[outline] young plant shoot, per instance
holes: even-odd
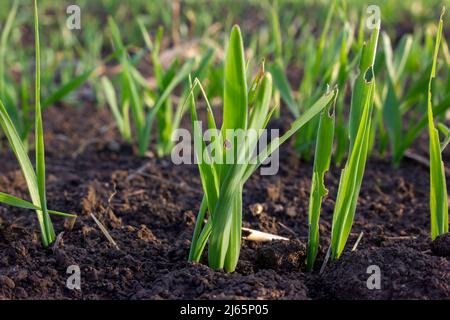
[[[350,146],[348,159],[341,175],[336,202],[333,215],[332,229],[331,250],[332,258],[337,259],[340,257],[347,241],[353,223],[357,202],[364,173],[370,141],[370,137],[372,122],[372,115],[375,81],[373,69],[377,47],[379,31],[379,26],[372,31],[371,37],[369,42],[363,45],[361,55],[359,69],[359,75],[356,79],[352,95],[349,124],[349,128]]]
[[[29,158],[24,145],[2,101],[0,99],[0,124],[9,142],[10,146],[18,161],[26,181],[27,185],[32,201],[32,203],[4,193],[0,193],[0,202],[18,207],[36,211],[41,231],[42,244],[46,247],[50,245],[55,239],[55,232],[49,214],[53,214],[68,217],[75,217],[74,215],[57,212],[47,209],[45,178],[45,156],[43,132],[43,127],[40,100],[40,55],[37,0],[35,0],[35,9],[34,13],[35,25],[36,73],[35,86],[35,140],[36,162],[36,169],[35,171]]]
[[[194,87],[199,86],[206,100],[208,100],[198,79],[193,82],[190,97],[192,121],[194,129],[194,147],[200,173],[204,195],[197,219],[188,260],[198,262],[205,247],[209,241],[208,256],[209,266],[213,269],[224,269],[228,272],[234,271],[240,254],[242,219],[242,192],[244,184],[255,170],[283,143],[309,121],[333,102],[337,92],[334,90],[320,97],[315,104],[295,120],[291,127],[283,136],[275,138],[268,145],[257,152],[258,142],[274,110],[269,107],[272,94],[272,76],[262,67],[248,90],[247,86],[243,44],[239,26],[233,26],[231,33],[225,59],[223,105],[223,123],[220,131],[216,129],[216,123],[210,106],[207,101],[208,121],[208,129],[215,130],[217,134],[207,148],[202,138],[203,134],[197,127],[197,113],[193,93]],[[245,133],[240,142],[236,134],[240,131]]]
[[[324,183],[324,175],[329,169],[333,146],[335,119],[335,114],[334,110],[337,97],[336,93],[334,102],[328,105],[322,112],[320,117],[317,135],[312,182],[309,203],[308,225],[309,229],[307,256],[307,270],[312,271],[317,254],[319,243],[319,223],[321,207],[323,198],[329,193]]]
[[[448,233],[448,199],[444,166],[441,153],[441,144],[439,138],[439,133],[434,124],[432,101],[432,87],[433,81],[436,75],[436,65],[442,36],[444,9],[443,10],[440,18],[436,40],[431,72],[429,80],[427,103],[428,116],[429,138],[430,168],[430,202],[431,224],[431,236],[432,240],[441,235]]]
[[[0,96],[7,111],[27,150],[28,149],[29,137],[33,127],[32,123],[33,119],[29,108],[28,95],[32,82],[28,78],[28,70],[30,63],[26,56],[20,56],[20,83],[15,83],[11,77],[7,77],[5,70],[5,60],[8,47],[8,40],[12,32],[12,28],[15,22],[20,1],[13,1],[13,6],[9,13],[4,26],[1,31],[0,46]],[[43,99],[41,106],[43,110],[51,106],[60,101],[77,89],[88,80],[96,68],[92,67],[64,83],[51,91],[47,97]],[[51,80],[57,75],[50,73]]]
[[[113,19],[109,18],[108,22],[112,37],[112,41],[115,49],[119,54],[119,58],[122,70],[121,77],[121,100],[119,105],[113,85],[106,77],[101,78],[107,102],[111,109],[119,130],[124,139],[129,142],[133,140],[130,120],[133,120],[138,148],[139,155],[143,156],[147,152],[150,142],[153,125],[156,119],[158,132],[157,140],[158,144],[158,154],[163,155],[169,154],[172,146],[171,135],[178,124],[173,115],[171,95],[173,91],[182,81],[186,79],[194,67],[196,59],[188,59],[180,68],[176,60],[165,73],[158,58],[159,50],[159,45],[162,35],[158,36],[154,45],[151,41],[142,25],[140,27],[149,48],[157,81],[157,90],[151,90],[139,72],[134,66],[122,41],[119,28]],[[147,109],[146,100],[152,100],[151,105]],[[152,98],[144,100],[145,95]],[[131,110],[131,119],[129,114]]]

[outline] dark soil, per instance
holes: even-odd
[[[89,107],[77,109],[57,107],[45,111],[49,207],[61,211],[78,213],[79,217],[72,228],[60,218],[52,217],[61,240],[51,248],[45,250],[41,245],[35,213],[4,206],[0,207],[0,299],[167,299],[171,298],[220,299],[318,299],[450,299],[450,239],[447,235],[431,243],[429,234],[428,168],[406,159],[398,170],[394,170],[388,160],[371,159],[368,163],[359,201],[354,226],[346,249],[340,261],[328,263],[323,273],[318,273],[330,238],[332,212],[341,169],[335,168],[327,176],[330,195],[325,199],[320,229],[322,243],[315,272],[305,273],[308,202],[312,164],[300,163],[289,146],[280,151],[281,167],[278,175],[268,177],[254,176],[244,189],[244,226],[291,238],[289,242],[257,243],[244,241],[237,271],[231,274],[210,270],[205,264],[193,264],[186,262],[196,214],[202,195],[196,166],[174,166],[169,158],[136,157],[131,148],[120,142],[107,112]],[[13,156],[3,149],[0,191],[28,198],[23,178]],[[67,269],[71,265],[79,265],[81,270],[81,291],[66,288]],[[367,282],[371,274],[367,272],[370,265],[378,266],[381,273],[381,289],[368,289]],[[94,214],[106,227],[119,248],[115,248],[102,233],[89,213]],[[355,251],[350,251],[361,232],[363,236]]]

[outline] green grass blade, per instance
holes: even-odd
[[[25,149],[21,141],[21,139],[13,123],[8,114],[6,109],[1,100],[0,101],[0,123],[13,151],[17,158],[27,183],[28,188],[33,202],[36,206],[40,207],[39,198],[39,194],[37,186],[37,179],[33,167]]]
[[[405,35],[407,36],[403,36],[398,47],[398,48],[394,54],[394,65],[397,75],[397,79],[399,79],[402,75],[405,69],[411,50],[413,42],[413,37],[410,35]]]
[[[434,123],[432,105],[432,84],[436,74],[436,68],[437,58],[439,51],[442,34],[444,9],[443,9],[441,14],[435,46],[432,67],[429,82],[427,103],[429,132],[430,142],[429,148],[430,158],[430,203],[431,225],[431,237],[433,241],[437,236],[448,233],[448,200],[444,165],[442,160],[441,149],[438,130],[435,128]]]
[[[230,246],[230,242],[232,246],[236,245],[232,232],[236,231],[231,229],[236,225],[236,192],[242,185],[241,178],[244,165],[234,164],[236,165],[231,166],[227,174],[221,182],[218,201],[214,210],[213,221],[208,252],[208,256],[209,266],[213,269],[224,269],[226,257],[229,250],[233,253],[239,249]],[[231,266],[229,262],[232,257],[228,257],[227,263],[228,261],[227,267]],[[227,271],[232,271],[231,269],[227,269]]]
[[[275,139],[259,153],[256,163],[251,163],[247,165],[243,178],[244,183],[258,167],[278,148],[307,123],[318,114],[334,99],[337,92],[335,89],[319,98],[315,103],[298,118],[294,122],[286,133],[280,137]]]
[[[263,73],[263,74],[255,94],[254,105],[251,109],[250,114],[250,118],[248,127],[249,131],[248,130],[249,135],[246,137],[246,141],[244,147],[239,156],[239,163],[248,162],[251,158],[257,146],[258,141],[263,133],[263,130],[266,126],[276,108],[270,109],[270,105],[272,98],[272,92],[273,84],[271,74],[267,72]]]
[[[228,249],[225,257],[224,264],[224,269],[228,272],[234,271],[237,265],[240,252],[242,232],[242,184],[236,191],[234,196],[231,220],[231,224],[230,237]]]
[[[248,111],[247,108],[247,100],[248,96],[247,89],[243,43],[239,27],[235,25],[232,29],[227,52],[225,64],[225,74],[223,110],[224,117],[222,129],[247,129],[247,124]]]
[[[277,1],[274,1],[270,9],[271,13],[270,17],[272,30],[273,41],[275,46],[275,50],[274,54],[277,62],[281,64],[283,60],[282,53],[282,39],[281,28],[279,18],[278,4]]]
[[[331,159],[333,144],[335,120],[335,114],[334,110],[337,97],[337,93],[334,99],[321,113],[318,129],[314,163],[312,183],[309,204],[308,224],[309,228],[307,259],[307,270],[312,271],[317,254],[319,245],[319,223],[322,200],[328,193],[324,183],[324,175],[329,169]]]
[[[171,80],[164,89],[157,101],[155,105],[151,109],[149,113],[147,114],[145,122],[145,126],[141,136],[139,147],[139,152],[142,156],[147,151],[151,136],[152,129],[154,120],[158,112],[163,105],[169,97],[173,91],[183,80],[187,78],[189,74],[192,70],[194,66],[195,62],[193,59],[189,59]]]
[[[410,127],[404,136],[404,141],[402,144],[402,151],[401,149],[402,155],[408,149],[419,136],[422,131],[428,124],[428,113],[423,115],[421,119],[415,124],[411,123]],[[446,112],[450,107],[450,95],[446,95],[434,108],[433,113],[434,116],[440,116]]]
[[[360,74],[356,82],[352,97],[350,115],[350,146],[349,157],[341,175],[336,202],[333,215],[331,249],[333,259],[338,259],[342,253],[348,238],[354,218],[357,202],[364,173],[369,148],[372,125],[372,115],[375,85],[375,80],[373,72],[374,60],[377,47],[379,28],[375,28],[372,33],[370,42],[363,46],[360,64]]]
[[[40,201],[40,206],[42,209],[42,214],[45,236],[44,246],[47,246],[55,240],[55,233],[47,209],[46,197],[45,170],[45,154],[41,108],[40,97],[40,55],[39,32],[39,24],[38,15],[37,0],[35,0],[35,39],[36,61],[35,97],[35,138],[36,160],[36,170],[37,184]]]
[[[199,261],[209,239],[212,231],[212,219],[209,219],[206,223],[197,240],[195,250],[192,261]]]
[[[17,197],[0,192],[0,202],[9,205],[20,208],[32,210],[40,210],[40,208],[29,202],[21,199]]]
[[[394,165],[398,165],[401,159],[402,130],[402,120],[400,110],[400,104],[397,97],[395,92],[394,85],[391,78],[387,79],[388,84],[387,95],[385,99],[384,103],[382,107],[382,114],[384,122],[389,138],[391,144],[391,148],[393,156],[393,161]]]
[[[198,262],[210,236],[212,228],[212,215],[218,195],[219,183],[216,166],[212,163],[209,167],[207,162],[199,162],[198,163],[204,194],[200,208],[197,217],[189,255],[189,261],[193,261]],[[198,119],[195,103],[194,90],[198,85],[206,101],[208,116],[209,129],[217,129],[215,123],[212,110],[205,92],[199,80],[196,78],[193,85],[190,74],[189,76],[190,89],[185,101],[180,108],[182,113],[186,104],[190,101],[191,114],[191,118],[193,126],[194,138],[194,149],[197,159],[201,157],[206,148],[201,135],[200,131],[195,129],[195,123]],[[210,218],[203,227],[203,222],[206,216],[206,209],[210,214]]]
[[[206,145],[203,139],[203,134],[196,124],[198,118],[195,103],[194,95],[191,93],[190,97],[191,115],[194,138],[194,149],[197,160],[204,193],[205,195],[208,209],[211,215],[213,213],[217,202],[219,189],[219,178],[214,166],[210,164],[213,160],[206,161],[205,157],[209,154],[205,152],[206,148]],[[190,82],[191,88],[194,89],[190,78]],[[208,113],[213,111],[208,109]]]
[[[280,64],[276,63],[270,67],[270,71],[273,77],[273,81],[276,88],[279,90],[281,97],[291,112],[295,117],[299,117],[299,107],[294,98],[292,92],[289,82]]]
[[[11,9],[8,14],[5,24],[2,29],[0,41],[0,98],[4,100],[5,82],[5,60],[8,40],[17,12],[19,1],[14,1]]]
[[[394,83],[396,82],[397,78],[396,70],[394,66],[394,55],[392,47],[391,41],[387,33],[383,32],[382,35],[382,42],[385,59],[386,67],[388,75],[391,81]]]
[[[48,213],[52,215],[60,216],[66,218],[77,218],[77,216],[78,215],[74,214],[65,213],[53,210],[48,210]]]
[[[366,79],[367,76],[373,76],[373,72],[368,73],[369,70],[374,64],[379,32],[379,27],[373,31],[369,42],[363,46],[359,68],[360,72],[354,84],[354,91],[352,96],[349,125],[350,149],[352,148],[357,135],[364,106],[370,91],[370,86],[365,85],[366,82],[371,79]]]
[[[256,92],[255,102],[253,107],[250,113],[250,118],[249,122],[248,129],[254,129],[256,130],[264,128],[266,124],[266,120],[269,110],[272,94],[272,85],[273,87],[272,77],[270,73],[266,72],[261,80],[258,90]]]
[[[326,43],[329,38],[329,31],[331,24],[332,19],[335,9],[337,1],[336,0],[332,0],[332,2],[329,7],[323,28],[321,34],[319,41],[319,45],[317,49],[315,59],[314,74],[316,78],[320,77],[319,73],[322,62],[323,64],[322,58],[323,60],[323,55]]]
[[[0,202],[5,204],[24,209],[35,210],[40,210],[42,209],[30,202],[11,195],[0,192]],[[56,215],[68,218],[76,218],[77,216],[78,215],[72,214],[64,213],[57,211],[52,210],[48,210],[48,214]]]
[[[63,85],[56,91],[44,100],[42,107],[44,110],[48,107],[54,104],[59,101],[60,101],[72,92],[79,88],[83,84],[87,81],[92,74],[96,68],[92,68],[82,73]]]
[[[202,199],[202,200],[199,211],[197,215],[196,221],[192,238],[188,261],[195,262],[199,262],[201,253],[203,250],[199,250],[198,246],[198,242],[202,228],[203,223],[206,215],[207,205],[206,196],[204,195]],[[200,251],[200,254],[198,252]]]
[[[332,235],[332,256],[334,260],[339,258],[346,244],[355,213],[357,200],[358,198],[366,161],[369,142],[371,122],[371,102],[369,97],[361,119],[361,126],[356,138],[354,146],[346,165],[342,172],[333,216]]]
[[[144,125],[145,118],[144,107],[138,92],[136,82],[131,70],[132,66],[131,61],[130,63],[126,49],[122,41],[119,28],[111,16],[108,20],[108,24],[110,29],[115,50],[121,52],[119,59],[122,67],[126,85],[129,93],[130,103],[132,114],[137,133],[139,147],[140,145],[140,152],[146,144],[145,140]],[[145,150],[139,154],[143,155],[146,150]]]
[[[21,139],[4,106],[0,99],[0,124],[18,161],[26,181],[27,185],[33,204],[37,207],[41,207],[40,197],[36,174]],[[46,230],[45,230],[43,214],[40,210],[36,211],[41,231],[43,244],[48,246],[49,241]]]
[[[208,48],[207,52],[203,55],[196,69],[192,74],[192,79],[203,79],[204,75],[208,69],[207,66],[210,64],[214,57],[215,52],[213,48]],[[185,87],[179,103],[176,109],[175,115],[173,119],[174,125],[173,123],[173,128],[178,128],[182,117],[184,112],[183,102],[185,101],[189,93],[189,88]]]
[[[28,149],[28,138],[33,126],[33,120],[30,113],[30,106],[28,96],[28,85],[27,81],[24,76],[21,80],[20,89],[21,100],[22,110],[22,129],[20,133],[26,149]]]
[[[105,76],[101,77],[101,81],[106,100],[111,110],[117,125],[119,131],[124,139],[129,141],[131,139],[130,132],[126,132],[124,122],[124,117],[121,112],[118,106],[116,93],[115,92],[114,87],[110,80]]]

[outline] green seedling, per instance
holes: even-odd
[[[245,183],[254,171],[283,143],[331,103],[335,98],[336,92],[332,91],[320,97],[316,103],[302,115],[296,119],[289,130],[282,137],[273,139],[263,150],[259,152],[256,161],[252,161],[252,156],[256,151],[257,143],[274,110],[269,107],[272,94],[272,76],[262,68],[256,77],[249,89],[247,89],[246,75],[242,37],[239,27],[234,26],[231,33],[225,60],[225,84],[223,98],[223,123],[219,134],[213,141],[214,154],[208,152],[202,138],[201,130],[195,130],[195,124],[198,118],[193,95],[190,95],[191,113],[194,130],[194,143],[195,153],[198,159],[208,156],[208,161],[199,161],[199,168],[204,194],[197,219],[191,246],[189,260],[198,262],[207,243],[209,243],[208,252],[209,266],[213,269],[224,269],[229,272],[234,271],[238,261],[241,243],[242,217],[242,191]],[[236,137],[229,139],[226,134],[227,130],[248,132],[255,129],[259,134],[251,135],[245,135],[245,142],[242,146],[237,144]],[[207,101],[208,110],[208,129],[216,129],[216,123],[210,106]],[[233,163],[211,161],[217,157],[221,159],[234,159]],[[192,91],[198,86],[203,90],[199,81],[195,80],[192,86]]]
[[[32,203],[4,193],[0,193],[0,202],[18,207],[36,211],[41,231],[42,244],[46,247],[50,245],[55,239],[55,232],[50,218],[50,214],[60,215],[67,217],[76,217],[74,215],[48,210],[47,205],[45,175],[45,153],[43,133],[43,127],[40,100],[40,61],[39,28],[37,0],[35,0],[35,9],[34,13],[35,23],[36,74],[35,85],[35,97],[36,101],[35,114],[35,139],[36,161],[36,171],[33,167],[20,137],[3,103],[0,98],[0,124],[9,142],[11,149],[14,153],[18,161],[26,181],[27,185],[32,201]]]
[[[29,63],[26,56],[21,55],[20,63],[21,71],[20,83],[14,83],[7,75],[5,71],[5,60],[8,47],[8,41],[15,22],[20,1],[14,1],[13,4],[1,33],[0,44],[0,97],[24,144],[27,150],[29,142],[28,140],[32,127],[33,118],[31,114],[31,110],[28,99],[28,92],[31,86],[28,77]],[[91,68],[73,77],[73,76],[61,85],[55,88],[54,77],[55,70],[51,70],[47,71],[47,75],[41,78],[49,79],[45,83],[48,94],[42,103],[42,109],[49,107],[62,100],[77,89],[87,81],[92,74],[95,68]],[[65,70],[70,70],[66,66]],[[54,52],[52,56],[54,59]]]
[[[147,34],[143,25],[141,27],[151,54],[157,85],[157,90],[151,90],[133,64],[123,44],[119,29],[113,19],[109,17],[109,27],[112,35],[112,39],[115,49],[121,52],[119,60],[122,68],[121,77],[121,101],[119,105],[112,82],[105,78],[101,79],[107,101],[112,111],[118,127],[124,139],[131,142],[133,141],[131,119],[135,129],[139,155],[143,156],[149,147],[153,125],[156,119],[158,124],[158,153],[163,156],[170,152],[172,146],[171,135],[176,126],[174,126],[175,117],[172,108],[171,95],[175,88],[185,79],[195,66],[195,59],[189,59],[180,67],[177,61],[173,63],[167,71],[163,72],[159,59],[159,44],[162,37],[162,33],[157,37],[157,41],[153,44]],[[129,113],[131,110],[131,118]]]
[[[365,168],[369,147],[372,122],[372,114],[375,85],[374,71],[374,63],[378,40],[379,26],[373,30],[369,43],[363,45],[359,68],[360,73],[355,82],[351,104],[349,126],[350,147],[348,159],[341,175],[336,202],[333,215],[331,247],[331,254],[333,259],[338,259],[342,253],[348,238],[353,223],[357,202]]]
[[[439,133],[434,124],[432,101],[432,85],[436,75],[436,66],[442,35],[444,10],[443,8],[441,15],[438,28],[438,32],[436,38],[435,47],[431,72],[429,80],[427,104],[428,116],[429,140],[430,166],[430,203],[431,225],[431,237],[433,240],[438,236],[448,233],[448,200],[445,171],[441,153],[442,147],[439,138]],[[448,138],[448,130],[441,125],[441,130],[447,131],[446,133]]]
[[[324,179],[325,173],[329,170],[332,153],[335,127],[335,105],[337,97],[337,93],[334,102],[322,111],[319,122],[316,144],[312,182],[309,202],[308,221],[309,230],[307,256],[307,270],[312,271],[317,254],[319,245],[319,223],[321,207],[323,198],[329,193],[324,183]]]

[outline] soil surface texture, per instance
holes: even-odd
[[[1,205],[0,210],[0,299],[450,299],[450,236],[441,237],[434,242],[430,241],[428,167],[406,158],[398,169],[394,169],[389,161],[372,157],[367,164],[353,228],[345,252],[337,262],[329,261],[323,271],[319,274],[329,243],[332,215],[341,168],[333,166],[325,181],[330,191],[324,202],[320,226],[321,246],[314,272],[308,274],[305,269],[306,245],[308,231],[307,216],[312,164],[299,160],[291,146],[284,146],[280,152],[280,170],[276,176],[254,175],[244,187],[243,226],[287,237],[291,240],[266,243],[243,241],[241,255],[236,272],[211,271],[206,265],[206,254],[201,264],[188,263],[187,258],[196,215],[202,196],[200,180],[195,165],[175,166],[169,157],[159,158],[150,154],[144,158],[137,157],[132,148],[121,141],[107,110],[92,107],[74,108],[60,106],[45,110],[44,125],[46,146],[48,207],[52,209],[79,214],[75,223],[56,216],[52,217],[58,236],[56,243],[48,249],[42,248],[35,212]],[[3,139],[0,191],[29,199],[25,183],[14,157]],[[67,289],[67,267],[78,264],[81,272],[81,290]],[[94,220],[92,214],[106,227],[115,244],[109,242]],[[380,289],[372,288],[377,285],[374,275],[380,271]],[[362,232],[362,236],[354,251],[352,249]],[[274,126],[284,121],[275,121]]]

